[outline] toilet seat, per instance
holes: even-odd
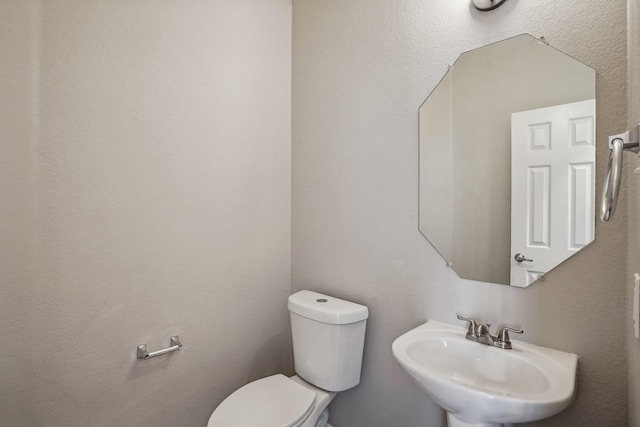
[[[299,427],[307,418],[315,406],[316,394],[307,388],[281,374],[271,376],[254,381],[237,390],[229,396],[215,409],[206,427],[253,426],[282,427]]]

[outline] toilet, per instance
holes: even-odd
[[[355,387],[360,380],[366,321],[368,317],[368,310],[366,306],[310,291],[304,290],[289,296],[288,307],[290,313],[294,360],[296,375],[289,377],[279,374],[260,379],[243,386],[231,394],[215,409],[210,418],[207,427],[330,427],[327,423],[329,416],[328,405],[338,392]]]

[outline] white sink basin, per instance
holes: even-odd
[[[513,350],[506,350],[465,339],[465,329],[430,321],[398,337],[392,345],[393,355],[403,368],[427,394],[449,413],[450,427],[453,419],[461,425],[493,425],[528,422],[552,416],[562,411],[572,402],[576,392],[575,383],[577,360],[576,355],[513,341]]]

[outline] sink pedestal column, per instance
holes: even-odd
[[[448,427],[503,427],[503,424],[492,423],[474,422],[469,422],[463,421],[456,417],[452,414],[447,411],[447,417]]]

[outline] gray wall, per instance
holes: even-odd
[[[294,4],[293,78],[292,291],[309,288],[367,304],[370,309],[362,383],[356,388],[339,395],[334,402],[331,419],[336,426],[407,427],[444,426],[444,413],[416,387],[393,359],[390,349],[393,339],[429,318],[456,324],[455,313],[522,326],[529,342],[579,354],[579,394],[575,403],[558,417],[532,424],[542,426],[623,426],[626,421],[626,363],[624,326],[626,233],[625,201],[611,224],[597,224],[595,242],[550,273],[545,281],[524,289],[465,281],[457,278],[417,229],[418,207],[418,107],[460,52],[524,32],[546,37],[550,44],[596,69],[598,106],[597,188],[601,188],[607,151],[606,135],[626,126],[626,2],[542,1],[530,2],[512,0],[492,13],[477,13],[468,2],[298,0]]]
[[[633,173],[634,169],[640,167],[640,159],[631,153],[625,153],[628,169],[625,175],[629,181],[630,194],[629,211],[629,237],[628,270],[626,281],[628,291],[627,306],[627,312],[625,318],[628,348],[628,422],[629,427],[635,427],[640,426],[640,341],[635,338],[632,323],[632,295],[633,273],[640,272],[640,185],[639,176]],[[628,35],[628,48],[629,70],[628,80],[629,86],[629,98],[628,124],[629,128],[640,123],[640,4],[634,0],[629,0]]]
[[[0,4],[0,99],[0,172],[0,243],[3,267],[0,271],[0,342],[5,344],[0,371],[0,424],[14,426],[204,426],[214,407],[235,388],[258,377],[289,369],[290,345],[286,299],[290,291],[290,128],[291,5],[289,1],[87,1],[24,2],[16,0]],[[184,351],[145,362],[135,360],[136,345],[147,342],[151,351],[168,346],[171,335],[181,335]]]
[[[35,219],[33,194],[35,166],[33,160],[34,135],[33,114],[35,107],[34,95],[36,71],[33,46],[37,44],[37,6],[35,1],[0,2],[0,174],[0,341],[11,345],[3,353],[0,368],[0,413],[3,419],[12,420],[31,420],[31,402],[34,388],[33,365],[27,356],[36,347],[31,335],[31,314],[36,308],[31,302],[31,273]]]
[[[417,230],[418,106],[460,52],[525,31],[545,36],[551,44],[595,68],[598,73],[598,188],[602,184],[606,136],[626,127],[626,6],[617,2],[510,1],[493,13],[479,14],[465,2],[296,0],[294,7],[293,126],[290,121],[291,3],[281,0],[237,2],[107,2],[12,0],[0,3],[0,228],[0,341],[12,345],[3,355],[0,373],[0,411],[3,423],[14,426],[203,425],[215,405],[236,388],[254,378],[289,369],[289,337],[286,304],[291,272],[291,290],[311,288],[367,304],[371,308],[362,385],[337,397],[331,415],[336,426],[443,426],[445,414],[418,390],[393,360],[390,350],[392,339],[429,318],[456,324],[455,312],[525,327],[527,341],[579,354],[579,399],[562,415],[536,425],[625,425],[626,378],[624,290],[629,278],[621,267],[628,236],[625,198],[613,222],[596,227],[596,242],[547,276],[547,281],[522,289],[459,280]],[[134,346],[146,342],[153,349],[164,347],[172,334],[180,334],[186,349],[169,357],[138,364]],[[637,378],[639,346],[629,337],[629,373]],[[630,381],[630,423],[638,420],[637,379]],[[638,61],[637,35],[632,28],[629,54]],[[290,129],[293,133],[293,177],[289,177]],[[640,253],[640,244],[632,233],[630,255]],[[637,4],[630,0],[632,22],[638,22]],[[632,75],[631,95],[637,98],[638,78]]]

